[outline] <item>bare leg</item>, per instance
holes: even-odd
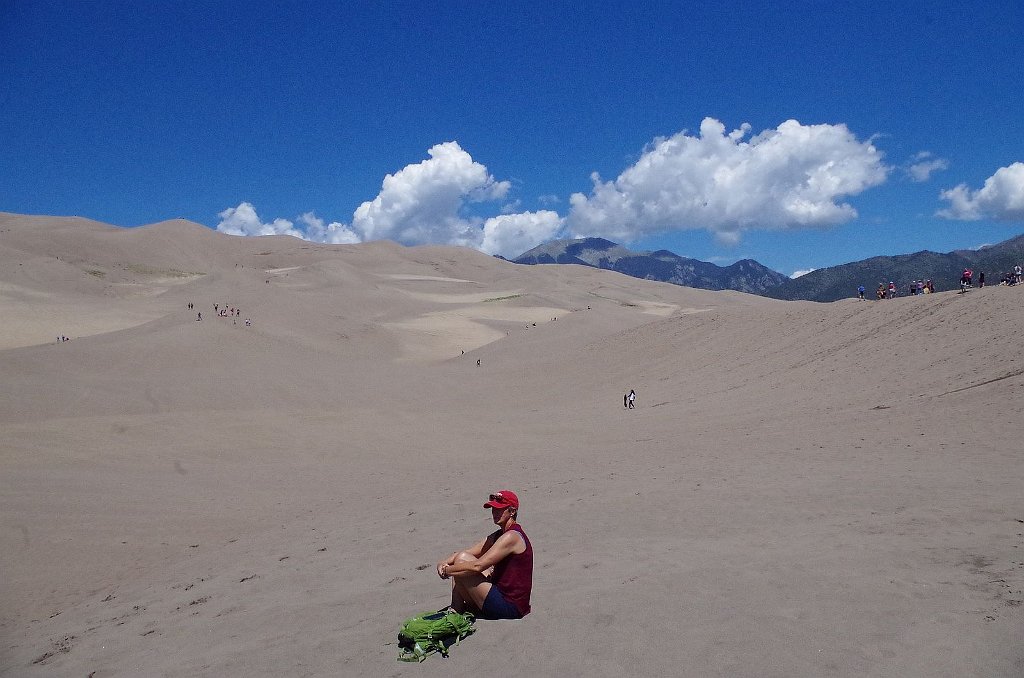
[[[488,570],[483,573],[469,573],[452,576],[452,601],[451,606],[458,612],[464,612],[468,610],[477,611],[482,610],[483,604],[491,588],[492,584],[488,577],[492,570]],[[460,552],[454,562],[468,562],[476,560],[473,556],[465,552]]]

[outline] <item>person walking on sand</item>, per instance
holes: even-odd
[[[635,390],[631,389],[627,397],[628,401],[628,408],[631,409],[635,408],[634,402],[636,397]]]
[[[457,612],[470,612],[480,619],[520,619],[530,612],[530,597],[532,588],[533,550],[529,539],[517,521],[519,506],[518,496],[510,490],[501,490],[490,495],[483,508],[491,508],[492,521],[500,528],[467,549],[455,552],[437,563],[437,574],[442,579],[452,579],[452,592],[451,607]]]

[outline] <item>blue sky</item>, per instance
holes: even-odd
[[[354,242],[376,238],[466,245],[510,257],[550,238],[598,234],[638,249],[665,249],[720,264],[750,257],[786,274],[884,254],[976,247],[1024,232],[1024,3],[1014,0],[963,2],[787,2],[687,3],[269,2],[0,2],[0,211],[79,216],[130,227],[180,216],[234,234],[289,233],[324,242]]]

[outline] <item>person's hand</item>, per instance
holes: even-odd
[[[437,564],[437,573],[440,578],[444,579],[448,578],[447,569],[448,565],[446,561],[442,561]]]

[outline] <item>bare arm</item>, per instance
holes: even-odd
[[[488,535],[475,544],[463,551],[471,555],[476,558],[480,558],[488,549],[491,543],[492,535]],[[456,558],[461,551],[457,551],[452,553],[446,558],[439,561],[436,567],[438,576],[445,578],[442,570],[450,566],[454,563]]]
[[[508,556],[514,553],[523,553],[527,547],[518,532],[509,531],[504,533],[494,541],[492,545],[474,560],[470,561],[454,562],[445,564],[440,568],[439,575],[443,578],[471,573],[481,573],[494,566]],[[487,539],[484,540],[486,546]]]

